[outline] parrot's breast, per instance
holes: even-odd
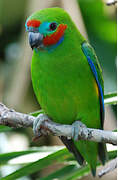
[[[100,122],[100,108],[98,90],[97,85],[89,66],[87,61],[83,55],[78,54],[74,54],[74,56],[69,56],[69,58],[63,56],[59,58],[51,55],[51,53],[47,55],[39,54],[34,53],[32,61],[32,66],[31,70],[32,72],[32,77],[33,87],[37,98],[39,102],[41,107],[50,118],[54,121],[58,123],[67,124],[72,124],[76,120],[82,120],[86,125],[91,127],[91,123],[88,119],[92,120],[92,127],[101,126],[97,123]]]

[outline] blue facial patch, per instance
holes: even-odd
[[[26,31],[28,31],[27,21],[29,20],[27,20],[25,24]]]
[[[45,36],[51,33],[53,32],[49,31],[49,29],[50,23],[48,22],[44,22],[40,25],[39,30],[39,32]]]

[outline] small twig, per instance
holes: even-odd
[[[17,128],[22,127],[33,127],[33,121],[37,118],[35,117],[30,115],[17,112],[13,110],[9,109],[4,105],[0,103],[0,125],[4,125]],[[78,139],[88,140],[91,141],[109,143],[115,145],[117,144],[117,134],[116,132],[100,130],[99,129],[85,128],[80,128],[80,131]],[[72,134],[72,125],[64,125],[56,123],[55,123],[49,119],[49,121],[44,121],[43,126],[46,130],[50,132],[54,135],[58,136],[73,137]],[[42,116],[43,118],[44,120],[44,116]]]
[[[109,6],[114,5],[117,3],[117,0],[109,0],[106,4]]]
[[[105,167],[98,173],[98,176],[101,177],[106,174],[112,171],[117,168],[117,158],[114,159],[107,163]]]

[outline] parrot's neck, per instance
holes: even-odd
[[[49,51],[47,52],[52,52],[53,51],[63,42],[64,38],[64,36],[62,36],[59,41],[55,44],[51,46],[45,47],[45,50]]]
[[[55,78],[62,78],[59,76],[63,76],[62,77],[66,75],[68,78],[70,72],[74,71],[73,74],[75,71],[76,70],[72,68],[72,64],[78,64],[78,61],[80,61],[80,59],[75,57],[78,57],[78,53],[81,52],[81,45],[84,40],[84,39],[78,31],[77,28],[72,34],[71,31],[73,29],[69,28],[71,29],[68,28],[68,33],[61,37],[57,44],[50,46],[48,46],[42,49],[34,49],[33,52],[33,59],[31,59],[35,62],[33,62],[34,66],[38,68],[37,71],[42,70],[40,71],[45,71],[45,68],[48,75],[50,72],[55,76],[55,70],[57,75],[58,73],[58,77]],[[71,33],[71,37],[70,35]]]

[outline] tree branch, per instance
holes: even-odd
[[[35,117],[30,115],[17,112],[11,109],[8,109],[4,104],[0,103],[0,125],[5,125],[11,127],[19,128],[20,127],[33,127],[33,121],[37,118]],[[115,145],[117,144],[117,134],[116,132],[101,130],[97,129],[87,128],[85,126],[81,126],[79,130],[80,133],[79,134],[78,139],[88,140],[91,141],[109,143]],[[46,115],[42,114],[41,115],[43,119],[43,123],[41,127],[45,129],[46,129],[47,132],[49,132],[54,135],[59,136],[64,136],[72,138],[73,136],[72,129],[72,125],[64,125],[56,123],[55,123],[49,119],[47,119],[47,117],[45,121],[45,116]]]
[[[108,162],[105,166],[98,174],[99,177],[101,177],[106,174],[112,171],[117,168],[117,158],[114,159]]]
[[[33,122],[35,119],[35,117],[31,116],[30,115],[17,112],[12,109],[8,109],[4,104],[0,103],[0,125],[6,125],[6,126],[18,128],[23,127],[23,128],[26,127],[33,127]]]
[[[109,6],[117,4],[117,0],[109,0],[105,3]]]

